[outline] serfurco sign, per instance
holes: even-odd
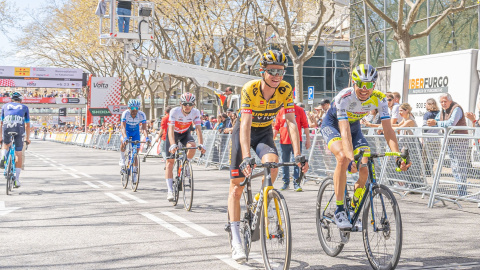
[[[448,76],[439,76],[437,77],[417,78],[409,79],[409,94],[418,94],[439,93],[448,93],[448,85],[449,81]]]

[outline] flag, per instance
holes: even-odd
[[[225,101],[227,97],[222,94],[215,93],[217,97],[217,102],[223,107]]]
[[[273,34],[268,38],[266,40],[267,42],[271,39],[276,37],[276,34],[275,33],[271,33]]]

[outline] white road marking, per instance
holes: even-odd
[[[411,267],[399,268],[399,270],[409,270],[432,269],[439,270],[458,269],[478,269],[478,266],[480,266],[480,262],[471,262],[467,263],[455,263],[443,265],[433,266],[422,266],[416,267],[418,266]]]
[[[4,201],[0,201],[0,216],[2,216],[14,211],[20,209],[19,207],[13,207],[7,208],[5,207],[5,203]]]
[[[144,203],[144,204],[148,202],[146,201],[145,201],[127,192],[119,192],[122,194],[127,197],[136,201],[140,203]]]
[[[231,255],[215,255],[216,258],[222,261],[226,264],[236,269],[243,270],[247,270],[256,269],[249,266],[237,263],[236,261],[231,258]]]
[[[100,188],[100,187],[94,184],[89,181],[83,181],[84,183],[94,188]]]
[[[77,172],[79,171],[73,168],[67,167],[69,169],[73,171]]]
[[[104,193],[108,196],[115,200],[121,204],[129,204],[129,202],[124,200],[121,198],[111,193]]]
[[[89,178],[93,178],[93,177],[85,173],[80,173],[80,174],[85,176]]]
[[[77,175],[72,173],[67,173],[70,175],[75,178],[81,178],[81,177]]]
[[[50,164],[48,161],[44,160],[42,161],[45,163]],[[52,163],[51,165],[53,165]]]
[[[172,225],[158,217],[152,214],[145,212],[144,213],[140,213],[144,216],[157,223],[167,229],[175,233],[181,237],[185,238],[190,237],[192,237],[192,235]]]
[[[207,236],[216,236],[216,234],[208,230],[203,227],[192,222],[182,217],[170,212],[160,212],[163,214],[177,221],[182,223],[187,226]]]
[[[110,188],[113,188],[113,186],[103,181],[96,181],[103,185]]]

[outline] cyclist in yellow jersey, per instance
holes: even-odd
[[[292,142],[296,162],[300,160],[300,137],[295,119],[293,95],[293,90],[289,83],[282,81],[287,63],[285,54],[276,50],[269,50],[261,56],[260,66],[261,80],[251,81],[244,85],[241,95],[241,115],[233,129],[231,142],[230,163],[230,189],[228,201],[228,206],[232,235],[232,258],[239,262],[245,261],[246,256],[241,242],[239,229],[240,225],[240,200],[244,189],[239,184],[244,180],[245,176],[250,176],[252,169],[249,164],[251,160],[250,149],[254,149],[262,162],[279,162],[278,153],[273,140],[273,132],[271,124],[282,106],[285,107],[286,112],[285,116]],[[271,169],[272,181],[276,179],[279,169]],[[308,170],[308,163],[302,169],[303,173]],[[297,164],[301,168],[301,162]]]
[[[374,89],[378,75],[376,70],[373,66],[366,64],[362,64],[353,70],[352,75],[353,87],[347,88],[339,92],[324,119],[321,126],[321,132],[323,137],[329,148],[335,156],[337,163],[333,177],[337,208],[335,212],[335,221],[339,229],[347,229],[352,227],[347,217],[344,206],[344,198],[346,183],[346,172],[357,173],[357,168],[354,162],[354,156],[358,151],[362,149],[366,152],[370,152],[368,144],[361,131],[360,120],[373,109],[378,108],[383,128],[385,138],[392,152],[399,152],[398,142],[394,131],[391,125],[387,102],[384,94],[379,91]],[[354,196],[352,203],[360,200],[363,195],[363,191],[368,175],[368,167],[360,167],[359,178],[355,186]],[[407,164],[403,161],[399,162],[400,158],[396,161],[402,171],[406,171],[412,164]],[[368,162],[368,158],[364,157],[361,162],[365,164]],[[358,219],[356,226],[361,227],[361,223]]]

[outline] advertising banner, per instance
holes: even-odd
[[[9,87],[30,87],[53,88],[81,88],[82,86],[83,71],[79,69],[52,68],[36,67],[24,67],[0,66],[0,86]]]
[[[112,115],[121,115],[124,111],[128,109],[128,106],[126,105],[108,105],[108,109],[109,109]]]
[[[117,105],[120,103],[121,95],[121,81],[119,77],[92,77],[91,84],[89,111],[90,114],[90,108],[98,109],[103,108],[110,113],[109,105]],[[117,123],[120,119],[120,115],[112,115],[110,116],[105,116],[103,120],[107,123]],[[98,117],[93,117],[93,124],[100,124],[100,117],[96,116]]]

